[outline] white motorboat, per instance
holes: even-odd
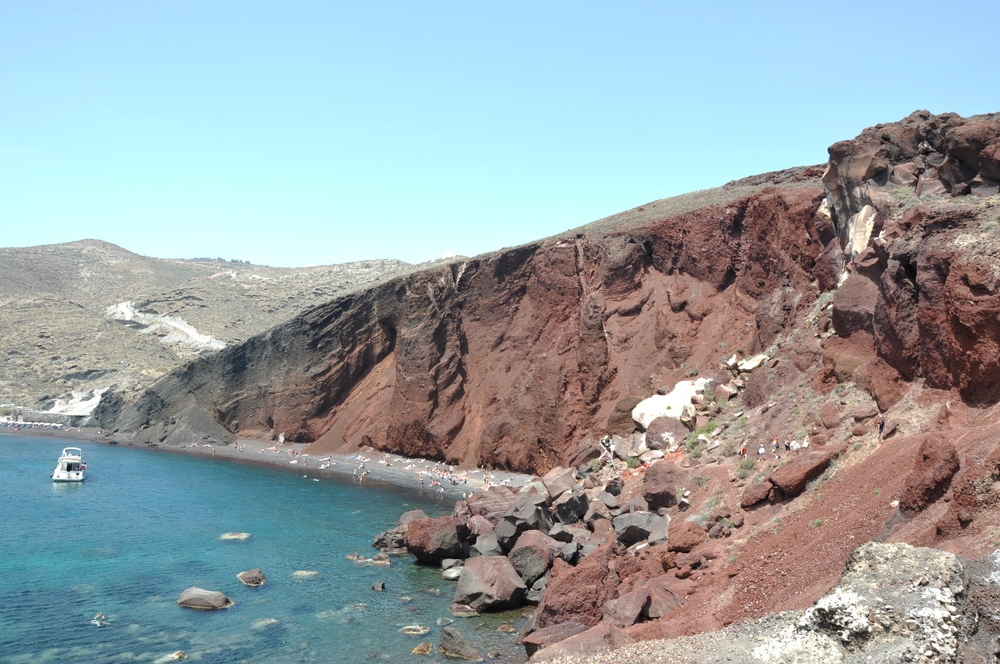
[[[81,448],[75,447],[65,447],[58,460],[57,465],[52,474],[52,479],[57,482],[82,482],[84,479],[84,472],[86,469],[86,463],[82,458],[82,452]]]

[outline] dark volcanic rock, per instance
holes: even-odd
[[[515,570],[527,586],[530,586],[547,572],[553,560],[561,551],[561,544],[542,532],[535,530],[529,530],[522,534],[508,554],[508,558]]]
[[[677,502],[676,493],[683,479],[683,474],[681,470],[673,461],[659,460],[650,465],[645,474],[643,481],[643,497],[652,511],[664,507],[670,507]]]
[[[619,541],[624,544],[629,545],[649,539],[657,529],[665,530],[666,518],[646,511],[635,512],[622,514],[613,518],[612,523]]]

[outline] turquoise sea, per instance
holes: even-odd
[[[395,558],[390,568],[348,561],[347,554],[375,555],[371,538],[396,524],[400,513],[418,507],[433,517],[450,511],[451,503],[388,486],[359,486],[347,480],[319,479],[279,469],[144,450],[30,436],[0,435],[0,662],[158,662],[183,649],[189,662],[435,662],[446,658],[410,653],[421,640],[437,644],[455,583],[443,580],[438,570],[415,565],[409,557]],[[499,661],[524,661],[523,650],[513,642],[516,636],[496,629],[507,620],[520,629],[524,619],[519,611],[501,615],[454,619],[454,626],[483,652],[499,651]],[[53,483],[49,477],[62,447],[80,446],[88,466],[86,482],[78,484]],[[232,608],[211,612],[184,609],[175,604],[182,591],[191,586],[222,591],[236,602]],[[259,589],[242,586],[236,574],[259,566],[269,581]],[[432,628],[424,637],[402,635],[398,629],[415,623]],[[225,541],[219,536],[231,532],[251,533],[246,541]],[[109,623],[101,628],[90,621],[100,611]],[[292,576],[295,571],[318,572],[305,578]],[[375,592],[371,586],[382,580],[386,592]]]

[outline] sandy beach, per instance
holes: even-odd
[[[182,454],[276,467],[317,480],[334,477],[374,486],[382,483],[423,492],[456,501],[494,485],[505,484],[516,487],[522,486],[532,479],[528,475],[481,469],[464,469],[430,460],[388,454],[369,448],[350,454],[313,455],[306,453],[307,444],[270,442],[242,439],[231,445],[217,445],[193,443],[181,446],[144,445],[106,435],[96,428],[68,428],[64,429],[0,427],[0,435],[7,434],[61,438],[104,444],[143,448],[153,451]]]

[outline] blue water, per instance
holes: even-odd
[[[436,645],[441,631],[437,618],[448,618],[455,584],[442,579],[438,570],[415,565],[409,557],[395,558],[392,567],[364,565],[346,559],[347,554],[375,555],[371,537],[395,525],[401,512],[418,507],[434,517],[450,510],[450,504],[407,491],[359,486],[347,480],[303,478],[301,474],[237,463],[46,438],[0,434],[0,662],[157,662],[182,649],[193,662],[444,662],[442,655],[411,655],[412,648],[425,639]],[[496,630],[502,621],[524,624],[519,611],[505,615],[455,619],[455,626],[485,652],[499,649],[502,661],[524,660],[511,635]],[[89,469],[84,483],[53,483],[49,477],[61,449],[67,445],[81,446]],[[236,602],[230,609],[208,612],[180,608],[175,601],[190,585],[223,592]],[[269,579],[259,589],[242,586],[235,574],[259,566]],[[399,634],[399,627],[416,623],[432,628],[423,638]],[[219,536],[230,531],[251,533],[247,541],[224,541]],[[109,624],[99,628],[89,621],[103,611]],[[299,570],[320,573],[301,580],[292,576]],[[386,582],[385,593],[370,589],[377,580]]]

